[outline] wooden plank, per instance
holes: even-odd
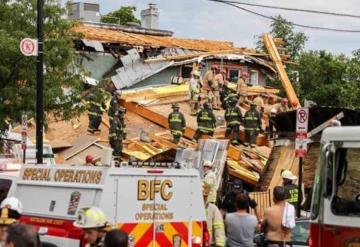
[[[291,83],[287,74],[281,58],[279,53],[276,47],[273,39],[271,35],[269,34],[264,34],[263,37],[263,41],[266,48],[271,58],[275,65],[275,67],[278,73],[284,89],[291,104],[296,103],[297,107],[301,107],[299,100]]]
[[[209,52],[202,52],[191,54],[178,55],[170,56],[163,56],[159,58],[153,58],[147,59],[143,62],[149,63],[147,62],[151,62],[168,61],[173,60],[180,60],[193,58],[198,57],[203,57],[215,55],[220,54],[230,54],[228,53],[234,54],[238,53],[240,54],[244,54],[244,51],[242,50],[236,49],[232,49],[230,50],[213,51]]]
[[[323,123],[308,133],[308,138],[310,138],[318,133],[327,127],[328,127],[332,120],[338,120],[344,117],[344,113],[342,112],[341,112],[332,118]]]

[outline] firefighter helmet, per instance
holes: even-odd
[[[205,102],[203,105],[203,108],[206,109],[211,109],[211,106],[209,102]]]
[[[106,216],[102,210],[96,207],[92,207],[88,208],[83,208],[79,210],[76,221],[72,224],[76,227],[86,229],[99,228],[103,228],[107,226],[107,221]]]
[[[90,163],[93,162],[93,156],[89,154],[90,155],[86,155],[85,159],[86,163]]]
[[[287,105],[288,103],[288,99],[286,98],[284,98],[280,101],[284,104]]]
[[[172,108],[175,109],[179,109],[180,108],[178,103],[172,103]]]

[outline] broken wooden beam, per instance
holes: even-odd
[[[284,89],[290,102],[293,106],[295,103],[297,107],[301,107],[299,100],[294,89],[286,72],[284,64],[283,65],[282,60],[276,46],[275,45],[274,40],[270,34],[267,34],[263,35],[263,41],[266,48],[273,62],[278,73]]]
[[[340,112],[340,113],[318,126],[308,133],[308,138],[310,138],[318,133],[327,127],[328,127],[332,120],[338,120],[344,117],[344,113],[342,112]]]

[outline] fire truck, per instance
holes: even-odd
[[[73,226],[78,210],[85,207],[95,206],[101,208],[107,216],[110,225],[123,230],[128,233],[133,246],[172,246],[176,247],[195,246],[208,246],[209,239],[206,224],[205,208],[202,195],[202,184],[198,170],[174,163],[164,164],[154,163],[131,165],[123,162],[120,167],[61,166],[27,165],[22,168],[18,177],[14,182],[9,196],[15,196],[21,200],[24,208],[21,222],[35,226],[41,235],[41,241],[52,246],[65,247],[77,247],[86,245],[82,239],[82,230]]]
[[[360,246],[360,126],[356,127],[331,127],[324,130],[321,139],[321,154],[318,160],[317,169],[314,183],[311,210],[310,237],[309,245],[313,247],[323,246],[332,247],[347,247]]]

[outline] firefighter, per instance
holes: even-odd
[[[172,106],[173,112],[169,114],[168,118],[168,122],[171,134],[172,134],[173,138],[173,143],[178,144],[185,130],[186,124],[186,122],[184,116],[180,111],[179,113],[179,106],[177,103],[173,103]]]
[[[203,107],[204,109],[199,112],[197,116],[197,123],[198,127],[192,139],[196,143],[200,137],[204,134],[206,135],[213,136],[214,131],[216,126],[216,120],[215,116],[212,111],[210,103],[206,102],[205,102]]]
[[[280,103],[275,104],[274,107],[276,109],[277,113],[279,113],[283,112],[288,111],[290,110],[288,104],[288,100],[287,98],[283,98]]]
[[[80,209],[77,215],[77,220],[73,224],[74,226],[82,229],[84,234],[84,239],[87,243],[84,247],[104,247],[104,241],[106,233],[107,223],[106,216],[102,210],[96,207],[91,207],[89,208],[84,208]]]
[[[88,132],[93,133],[101,130],[99,128],[102,120],[102,115],[105,110],[106,106],[105,105],[105,100],[104,91],[100,89],[100,90],[94,87],[89,90],[89,91],[86,97],[88,108],[88,115],[89,119]]]
[[[253,101],[256,105],[257,106],[257,110],[260,114],[261,116],[263,113],[265,105],[264,100],[265,94],[261,93],[261,94],[254,98]]]
[[[201,99],[200,96],[201,89],[200,78],[200,72],[197,70],[193,70],[191,74],[192,74],[189,84],[190,96],[190,102],[191,114],[192,116],[196,116],[199,108],[199,103]]]
[[[254,147],[256,143],[256,138],[259,132],[262,131],[261,126],[261,118],[259,113],[256,109],[256,104],[253,102],[251,102],[251,105],[249,110],[245,113],[244,117],[245,137],[246,141],[245,142],[246,147],[250,142],[251,147]]]
[[[213,203],[208,202],[207,200],[211,190],[210,186],[204,185],[203,188],[203,196],[205,205],[206,213],[207,225],[208,229],[210,229],[209,233],[210,237],[210,241],[211,246],[220,247],[224,247],[226,242],[225,228],[222,215],[220,211],[217,206]]]
[[[126,126],[125,121],[126,108],[120,106],[119,109],[119,119],[121,123],[123,131],[123,139],[126,139],[126,134],[125,130]]]
[[[248,78],[248,73],[244,71],[241,73],[241,77],[238,79],[237,84],[237,91],[240,96],[240,103],[243,103],[247,101],[247,84],[246,82]]]
[[[114,159],[119,161],[121,156],[122,150],[123,131],[124,132],[123,126],[119,117],[121,112],[117,111],[116,111],[110,126],[109,133],[109,142],[112,149],[113,149],[113,153]]]
[[[237,101],[238,99],[236,97],[232,97],[230,101],[229,102],[229,106],[226,110],[225,112],[226,128],[225,136],[226,138],[230,138],[232,134],[232,139],[231,141],[233,145],[238,145],[239,143],[240,125],[242,121],[242,114],[240,109],[237,105]]]
[[[208,196],[207,201],[211,203],[215,203],[216,201],[216,175],[213,171],[212,169],[213,167],[213,163],[210,161],[205,161],[203,164],[203,169],[204,175],[203,184],[204,186],[208,186],[210,187],[210,191]]]
[[[217,65],[212,65],[210,70],[207,71],[204,75],[203,79],[202,88],[204,95],[206,95],[206,97],[209,103],[211,103],[214,107],[218,108],[218,105],[216,105],[216,96],[214,92],[214,89],[218,88],[217,87],[215,84],[215,78],[214,78],[216,73],[219,69]],[[218,97],[219,99],[219,94]]]
[[[224,82],[223,73],[222,75],[221,70],[218,69],[214,72],[216,73],[214,77],[213,83],[211,85],[212,92],[214,96],[214,98],[212,102],[214,111],[215,110],[220,110],[220,104],[221,106],[220,97],[220,89],[222,86]]]
[[[293,205],[297,211],[298,201],[299,199],[298,186],[293,183],[294,182],[297,180],[297,176],[293,175],[293,173],[289,170],[284,170],[281,172],[281,176],[283,180],[283,185],[285,189],[285,191],[287,195],[287,202]]]
[[[236,98],[237,103],[238,102],[240,97],[238,96],[240,95],[230,91],[226,97],[224,99],[222,105],[225,111],[229,106],[230,105],[230,101],[234,98]]]
[[[9,226],[17,222],[21,215],[23,207],[22,204],[19,199],[18,199],[14,197],[8,197],[1,202],[0,209],[0,246],[4,246],[7,236],[7,230]]]
[[[118,111],[120,106],[119,105],[118,93],[115,91],[117,90],[113,90],[112,95],[110,100],[110,104],[108,112],[109,120],[111,126],[111,122],[113,119],[115,112]]]

